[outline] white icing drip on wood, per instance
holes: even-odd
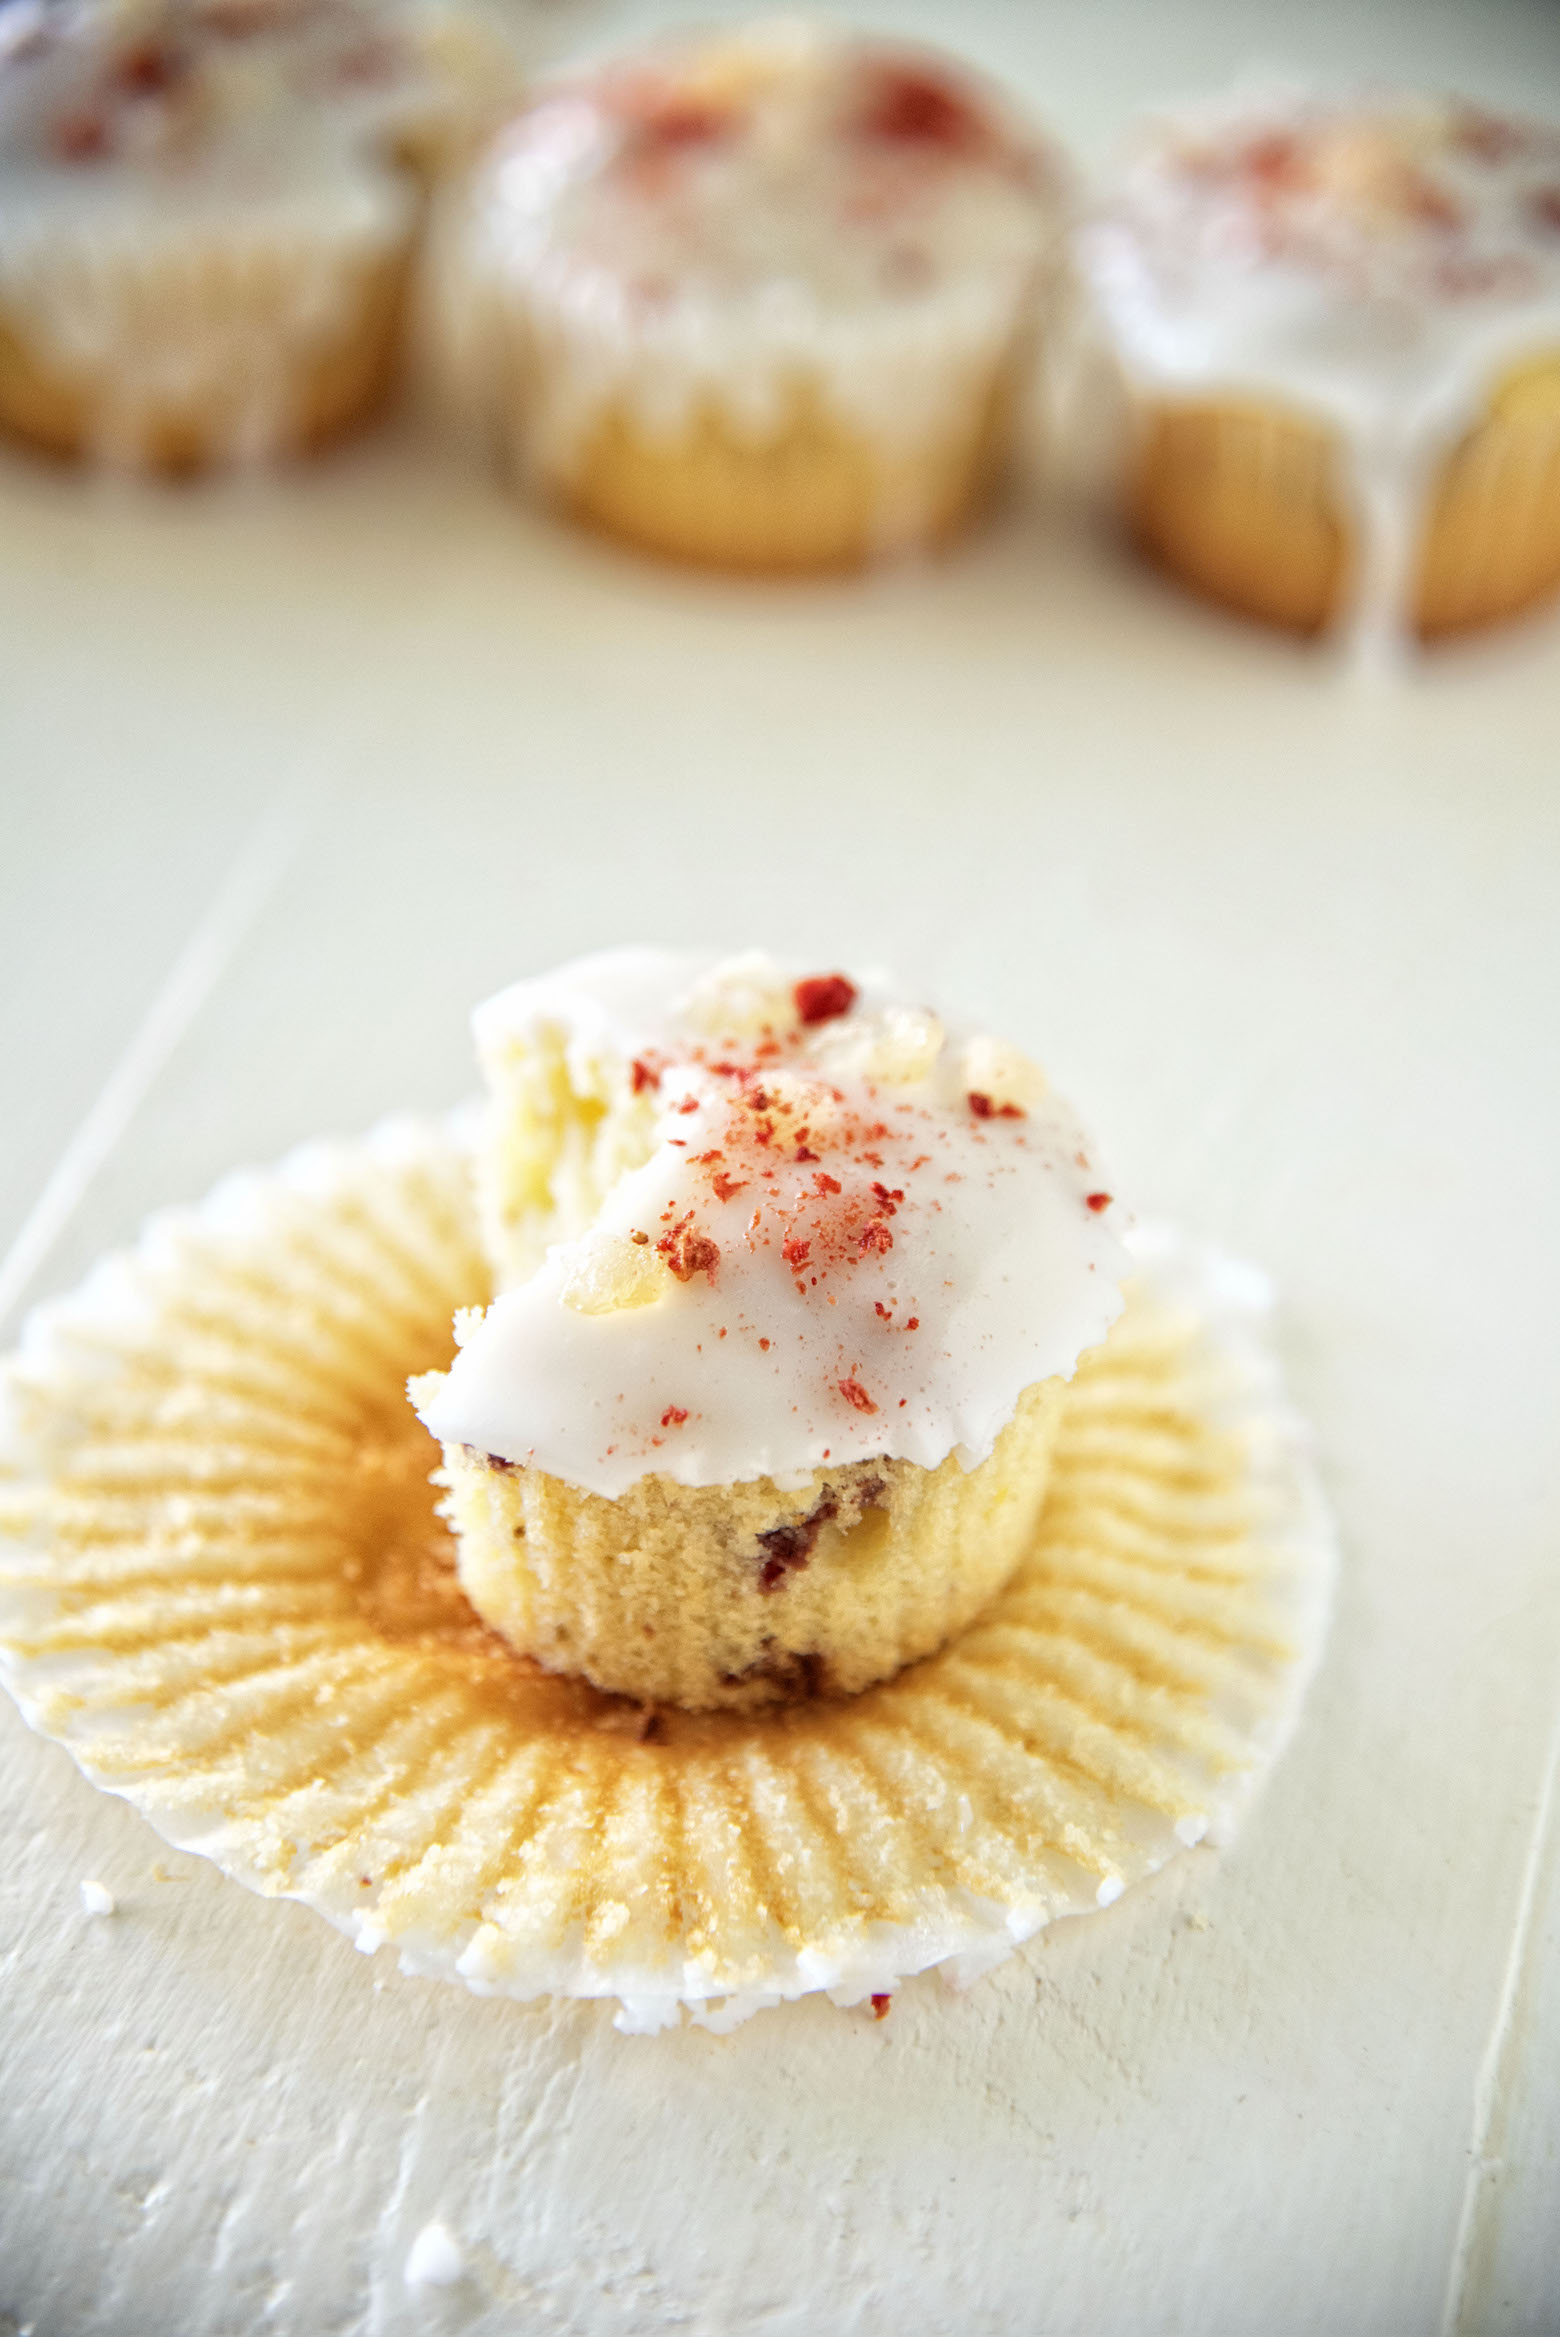
[[[1402,646],[1430,497],[1441,459],[1476,420],[1502,374],[1526,358],[1560,350],[1560,129],[1506,120],[1452,100],[1324,100],[1284,93],[1188,110],[1153,123],[1080,238],[1081,257],[1129,380],[1151,398],[1250,398],[1313,415],[1336,431],[1360,543],[1347,628],[1355,653],[1374,661]]]
[[[452,1371],[416,1384],[420,1415],[433,1433],[613,1497],[652,1472],[690,1486],[769,1477],[794,1485],[819,1466],[887,1455],[934,1467],[955,1450],[967,1466],[984,1459],[1025,1387],[1073,1368],[1119,1313],[1123,1252],[1109,1224],[1109,1195],[1075,1116],[1011,1050],[940,1020],[871,977],[857,978],[852,1004],[811,1024],[799,1020],[797,973],[756,958],[724,965],[640,951],[609,953],[502,994],[477,1015],[482,1050],[561,1030],[582,1069],[615,1059],[623,1088],[653,1080],[657,1114],[651,1158],[619,1179],[584,1237],[555,1246],[532,1278],[465,1323]],[[649,1298],[596,1309],[591,1292],[643,1264]]]

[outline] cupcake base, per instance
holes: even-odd
[[[336,252],[279,244],[246,250],[196,246],[165,258],[116,250],[37,256],[29,293],[0,289],[0,429],[54,456],[98,458],[131,468],[180,473],[229,462],[310,453],[365,420],[388,392],[394,369],[410,250],[402,243]],[[48,317],[61,300],[73,315],[71,340],[49,330]]]
[[[1027,1391],[985,1463],[967,1472],[952,1455],[935,1471],[887,1459],[816,1471],[809,1485],[787,1493],[765,1478],[729,1487],[688,1487],[650,1476],[613,1501],[463,1447],[445,1447],[446,1514],[457,1533],[459,1574],[473,1605],[508,1641],[548,1666],[613,1692],[690,1709],[752,1709],[808,1694],[853,1694],[941,1646],[986,1606],[1030,1543],[1044,1498],[1066,1384],[1053,1379]]]
[[[1135,538],[1150,558],[1195,590],[1237,612],[1308,635],[1323,630],[1342,607],[1350,568],[1350,549],[1331,435],[1307,420],[1258,406],[1152,404],[1138,419],[1139,437],[1129,489],[1129,515]]]
[[[1321,1642],[1333,1559],[1330,1529],[1261,1332],[1265,1299],[1256,1277],[1164,1242],[1144,1244],[1128,1314],[1069,1387],[1042,1524],[1004,1590],[943,1652],[852,1699],[808,1699],[768,1715],[666,1713],[545,1674],[483,1626],[463,1597],[428,1475],[438,1452],[404,1402],[406,1373],[448,1361],[450,1311],[485,1294],[466,1154],[444,1129],[403,1123],[360,1145],[310,1149],[273,1174],[230,1181],[200,1210],[157,1220],[136,1253],[102,1266],[75,1298],[37,1313],[4,1376],[0,1424],[0,1662],[26,1717],[180,1847],[203,1852],[252,1889],[309,1903],[368,1949],[392,1942],[406,1967],[520,1998],[552,1993],[618,1999],[620,2027],[653,2029],[693,2012],[712,2027],[813,1990],[855,2003],[933,1965],[968,1980],[1053,1918],[1096,1908],[1203,1836],[1226,1837],[1287,1735]]]
[[[625,401],[614,402],[595,423],[567,472],[551,482],[551,493],[574,518],[613,537],[663,557],[731,570],[775,574],[853,569],[875,559],[936,547],[976,517],[996,478],[1007,441],[1010,397],[1005,376],[933,437],[904,447],[880,441],[836,412],[814,383],[795,384],[773,429],[762,433],[740,426],[716,397],[705,398],[679,433],[662,435],[648,431]]]
[[[1185,404],[1147,400],[1141,405],[1128,497],[1129,519],[1140,546],[1161,566],[1204,595],[1236,611],[1305,634],[1320,633],[1343,617],[1354,590],[1358,558],[1346,470],[1337,437],[1326,425],[1279,408],[1227,400]],[[1427,640],[1522,614],[1560,588],[1560,358],[1549,357],[1506,377],[1487,411],[1444,460],[1432,484],[1401,626]]]
[[[1441,472],[1419,574],[1416,619],[1421,636],[1433,638],[1522,613],[1560,589],[1560,356],[1552,356],[1508,376],[1492,399],[1488,416],[1455,447]]]

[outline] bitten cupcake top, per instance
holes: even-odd
[[[763,957],[712,962],[658,951],[615,951],[503,992],[477,1013],[478,1046],[491,1066],[510,1047],[550,1047],[578,1091],[615,1092],[617,1173],[583,1226],[562,1178],[552,1194],[560,1238],[531,1276],[461,1323],[462,1346],[448,1375],[422,1384],[420,1414],[433,1433],[612,1498],[651,1473],[694,1487],[769,1477],[796,1484],[817,1468],[880,1455],[935,1467],[955,1451],[968,1467],[985,1458],[1025,1388],[1072,1369],[1118,1315],[1123,1254],[1111,1226],[1112,1197],[1074,1114],[1014,1049],[946,1021],[872,977],[786,969]]]
[[[1447,99],[1330,100],[1276,97],[1190,111],[1152,125],[1083,242],[1086,261],[1127,367],[1152,387],[1185,394],[1213,389],[1284,395],[1357,432],[1408,433],[1423,426],[1460,427],[1500,366],[1550,348],[1560,334],[1560,131]]]

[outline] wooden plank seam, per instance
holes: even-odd
[[[107,1158],[126,1131],[166,1063],[206,1002],[297,852],[311,816],[305,802],[305,772],[294,769],[252,825],[228,869],[106,1081],[70,1139],[0,1263],[0,1325],[5,1322],[29,1290]],[[317,787],[316,756],[306,758]]]

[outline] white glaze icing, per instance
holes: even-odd
[[[1441,458],[1473,422],[1500,376],[1526,357],[1560,349],[1560,129],[1510,120],[1450,99],[1337,99],[1277,91],[1186,110],[1151,122],[1079,240],[1080,256],[1129,379],[1152,397],[1249,397],[1315,415],[1338,433],[1361,544],[1349,630],[1358,651],[1382,651],[1403,637],[1429,492]]]
[[[652,52],[555,86],[495,146],[474,190],[452,265],[462,278],[474,369],[518,368],[525,394],[513,455],[533,477],[566,479],[602,409],[623,401],[646,432],[676,435],[709,394],[758,436],[778,423],[798,376],[816,381],[840,412],[900,445],[924,441],[986,383],[1028,318],[1057,240],[1062,178],[1056,159],[985,84],[918,50],[780,23]]]
[[[955,1450],[967,1467],[985,1458],[1025,1387],[1073,1368],[1119,1313],[1123,1262],[1105,1182],[1074,1114],[1010,1048],[933,1015],[874,976],[857,976],[850,1008],[807,1024],[797,1006],[828,997],[796,986],[803,973],[760,957],[714,962],[648,951],[613,951],[504,992],[477,1013],[478,1049],[490,1056],[533,1035],[561,1034],[581,1074],[610,1059],[624,1095],[637,1079],[657,1104],[652,1157],[617,1180],[587,1233],[554,1246],[531,1279],[460,1323],[461,1348],[449,1373],[416,1384],[419,1414],[435,1436],[527,1464],[609,1497],[653,1472],[690,1486],[767,1476],[794,1485],[819,1466],[887,1455],[934,1467]],[[583,1312],[605,1281],[643,1271],[648,1301]]]
[[[208,409],[227,435],[214,451],[232,460],[269,454],[285,427],[296,369],[331,340],[354,283],[407,248],[418,212],[415,186],[393,162],[400,141],[450,131],[479,95],[466,81],[499,36],[424,0],[370,7],[367,0],[140,0],[117,6],[14,0],[0,32],[0,306],[27,346],[87,393],[95,453],[106,460],[137,460],[148,417],[174,403]],[[200,287],[210,268],[251,270],[258,298],[202,302]]]

